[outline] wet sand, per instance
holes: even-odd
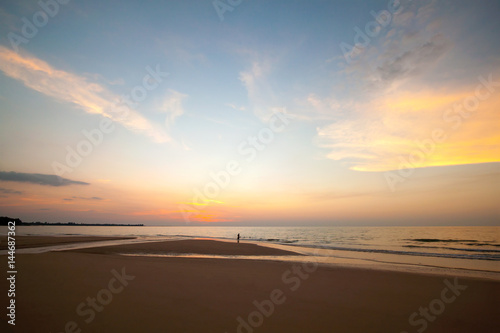
[[[198,239],[194,240],[163,241],[155,242],[150,242],[135,244],[129,244],[113,246],[97,247],[75,250],[77,252],[101,254],[191,254],[214,255],[231,255],[262,256],[299,255],[298,253],[272,248],[261,246],[254,244],[242,242],[239,243],[233,242],[218,241],[205,239]]]
[[[115,240],[129,239],[133,239],[136,237],[114,237],[82,236],[53,236],[16,236],[15,239],[16,245],[16,249],[42,247],[75,243],[92,242]],[[0,250],[7,250],[7,237],[2,235],[0,242]]]
[[[313,263],[306,264],[256,260],[179,258],[133,257],[113,254],[117,249],[109,248],[87,253],[90,249],[17,256],[16,305],[16,332],[119,332],[245,332],[416,332],[420,329],[426,332],[498,332],[500,312],[500,282],[476,279],[459,278],[337,267],[317,266]],[[115,246],[140,251],[146,245],[148,251],[184,251],[194,253],[226,254],[237,250],[234,243],[211,241],[192,240],[175,242],[161,242]],[[0,331],[8,333],[10,328],[3,319]],[[257,248],[242,246],[240,250],[268,251]],[[1,288],[7,290],[6,279],[2,279]],[[6,293],[2,291],[3,303],[7,304]]]

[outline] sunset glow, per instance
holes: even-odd
[[[23,17],[31,18],[40,9],[35,1],[24,4],[9,1],[1,5],[0,78],[0,214],[32,221],[95,223],[141,223],[155,225],[407,225],[500,225],[500,75],[499,4],[491,1],[479,6],[473,2],[402,1],[389,20],[366,33],[367,22],[376,22],[373,14],[388,9],[387,1],[297,1],[246,1],[220,18],[211,1],[171,1],[148,4],[124,2],[119,10],[110,4],[95,2],[70,2],[25,42],[14,43],[12,35],[23,36]]]

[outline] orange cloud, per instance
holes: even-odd
[[[72,103],[80,107],[87,112],[93,114],[99,114],[121,124],[129,130],[149,136],[156,142],[166,142],[171,140],[164,131],[151,123],[139,113],[130,109],[126,113],[116,105],[120,99],[118,95],[113,94],[100,84],[90,82],[85,78],[71,73],[56,69],[47,63],[32,56],[18,54],[7,48],[0,45],[0,69],[6,75],[12,78],[23,82],[25,86],[60,101]]]
[[[345,162],[351,169],[361,171],[385,171],[398,169],[493,162],[500,162],[500,135],[498,131],[500,102],[500,92],[487,87],[478,81],[478,85],[464,91],[454,92],[439,91],[401,92],[393,93],[377,99],[357,112],[354,117],[319,128],[318,133],[320,144],[329,149],[328,158]]]

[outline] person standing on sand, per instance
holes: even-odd
[[[238,232],[237,238],[237,242],[238,244],[240,239],[240,235]]]

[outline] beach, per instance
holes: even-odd
[[[16,236],[16,249],[28,248],[32,248],[50,246],[59,245],[80,243],[93,242],[113,240],[132,239],[135,237],[115,237],[93,236],[70,236],[72,237],[64,236],[53,236],[49,237],[45,236]],[[2,242],[0,245],[0,250],[7,250],[7,242]]]
[[[200,240],[155,242],[17,256],[16,305],[16,327],[2,323],[2,332],[245,332],[419,332],[497,332],[500,304],[500,281],[420,274],[317,265],[306,258],[298,262],[288,262],[256,260],[161,257],[136,256],[141,253],[205,253],[227,255],[239,251],[247,255],[266,255],[279,256],[296,254],[251,244]],[[4,278],[1,289],[8,290]],[[124,251],[135,256],[118,255]]]

